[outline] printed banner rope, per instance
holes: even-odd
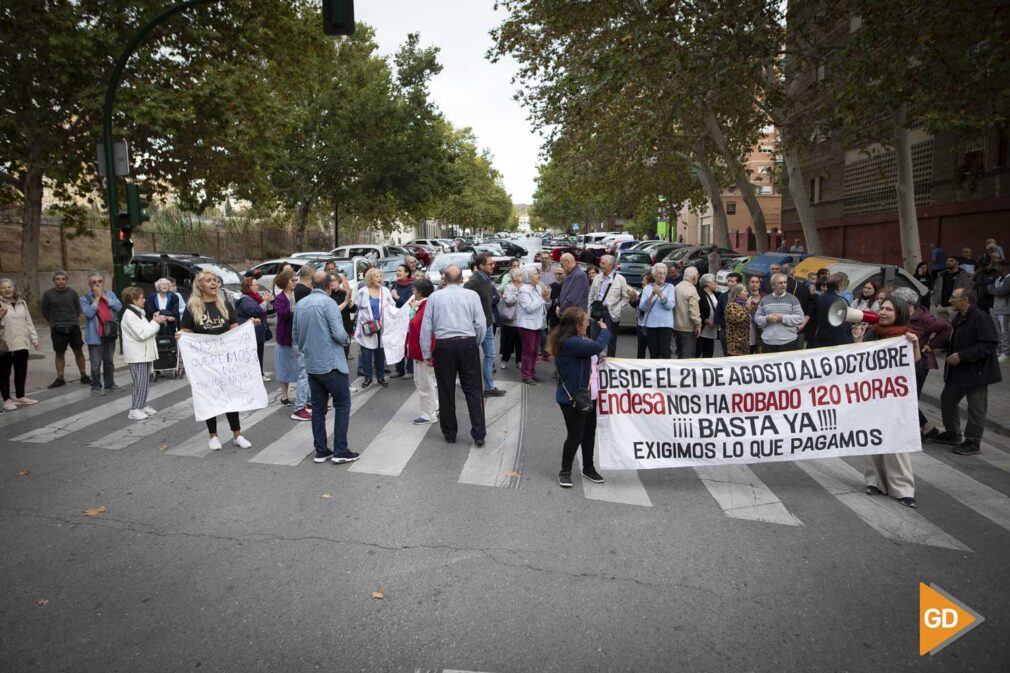
[[[847,346],[732,358],[680,360],[647,360],[607,359],[600,367],[597,406],[600,468],[616,470],[775,462],[832,457],[921,451],[913,348],[904,338],[897,338]]]
[[[259,365],[254,327],[251,321],[221,335],[207,335],[183,333],[178,342],[179,352],[183,359],[192,392],[195,419],[201,421],[229,412],[249,411],[268,407],[268,396],[263,383]]]

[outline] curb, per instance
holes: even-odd
[[[1002,436],[1010,437],[1010,427],[999,422],[987,415],[984,425],[986,429]],[[920,399],[929,403],[939,409],[940,403],[939,397],[923,391]]]

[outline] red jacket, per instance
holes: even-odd
[[[414,317],[410,320],[407,337],[407,356],[413,360],[420,361],[424,360],[420,344],[420,340],[421,326],[427,301],[425,298],[420,304]],[[434,352],[434,338],[432,338],[432,352]]]

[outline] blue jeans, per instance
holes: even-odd
[[[114,357],[117,339],[104,340],[98,345],[88,345],[91,370],[91,390],[101,390],[103,383],[106,390],[110,389],[114,384]]]
[[[484,390],[491,390],[495,389],[494,378],[495,346],[494,337],[494,330],[489,326],[482,344],[482,354],[483,352],[482,364],[483,382]]]
[[[294,406],[295,411],[305,408],[309,400],[309,388],[308,375],[304,363],[304,357],[298,351],[299,375],[296,384]],[[293,346],[293,347],[297,353],[297,347]]]
[[[359,362],[361,376],[367,381],[371,381],[373,377],[373,365],[375,370],[375,375],[377,379],[382,380],[385,378],[384,370],[385,366],[385,356],[383,348],[371,349],[361,346],[359,355],[360,363]]]
[[[325,424],[327,405],[331,396],[335,415],[334,424],[333,454],[339,455],[348,453],[347,436],[351,404],[348,375],[335,370],[325,374],[309,374],[308,379],[312,397],[313,412],[311,424],[316,457],[325,457],[332,454],[327,445],[327,437]]]

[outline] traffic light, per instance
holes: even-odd
[[[354,9],[353,0],[323,0],[323,32],[327,35],[351,35],[355,32]]]
[[[134,184],[129,184],[126,186],[127,196],[127,204],[130,228],[139,228],[143,222],[149,221],[150,217],[146,211],[150,205],[151,193],[151,189]]]

